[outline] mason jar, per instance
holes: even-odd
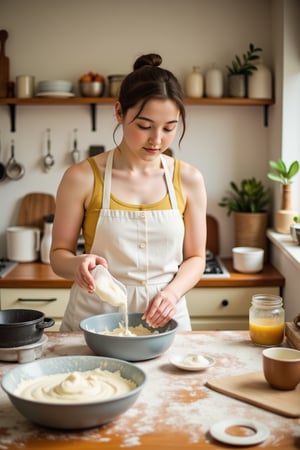
[[[282,297],[274,295],[262,294],[257,294],[252,296],[252,301],[249,313],[249,331],[252,341],[256,344],[264,346],[277,346],[281,344],[284,338],[285,313],[283,307],[283,302]]]

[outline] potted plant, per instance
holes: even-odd
[[[237,97],[241,98],[246,97],[247,93],[247,77],[253,73],[257,68],[253,62],[259,59],[258,53],[262,51],[262,48],[257,47],[251,42],[247,51],[240,58],[237,54],[232,61],[230,66],[226,65],[229,75],[228,79],[229,81],[229,97]]]
[[[292,239],[294,242],[298,242],[296,231],[296,229],[300,229],[300,218],[299,216],[295,216],[294,215],[292,224],[290,226],[290,232]]]
[[[278,182],[282,185],[281,210],[276,211],[275,218],[275,230],[280,233],[286,234],[290,234],[290,226],[292,223],[294,217],[298,216],[298,212],[292,209],[292,195],[291,184],[292,186],[294,176],[299,172],[299,162],[296,160],[291,163],[289,167],[287,165],[281,158],[276,161],[269,161],[269,165],[274,171],[267,174],[268,178],[273,181]]]
[[[222,197],[219,206],[227,208],[227,216],[234,215],[235,234],[234,241],[234,246],[246,246],[263,248],[266,256],[267,244],[266,233],[268,218],[268,210],[271,200],[271,193],[270,189],[265,187],[262,182],[253,177],[241,181],[239,186],[231,180],[230,185],[231,189],[228,194]]]

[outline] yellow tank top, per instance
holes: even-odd
[[[85,213],[83,224],[83,234],[85,242],[85,248],[86,254],[90,252],[93,243],[95,231],[102,205],[103,187],[103,178],[98,168],[94,159],[91,156],[88,160],[94,173],[94,189],[90,203]],[[142,210],[161,210],[172,209],[168,192],[165,197],[158,202],[150,204],[140,204],[142,205],[131,204],[121,201],[112,194],[110,196],[110,209],[115,210],[127,210],[131,211]],[[183,196],[181,187],[180,166],[180,160],[174,160],[174,169],[173,182],[178,208],[182,216],[184,215],[185,203]]]

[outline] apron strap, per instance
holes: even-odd
[[[102,206],[103,209],[110,209],[110,203],[111,183],[112,168],[113,160],[114,150],[108,152],[107,160],[106,165],[104,179],[103,193]]]
[[[110,207],[111,180],[112,173],[112,169],[114,150],[108,152],[107,160],[106,165],[104,179],[103,195],[102,206],[103,209],[109,209]],[[164,170],[166,182],[171,204],[172,209],[178,209],[177,201],[173,184],[171,176],[166,160],[163,155],[160,155],[161,162]]]
[[[178,209],[177,201],[173,184],[171,176],[165,157],[162,155],[160,155],[161,161],[165,174],[166,181],[172,209]]]

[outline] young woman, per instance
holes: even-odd
[[[92,315],[117,311],[118,309],[100,300],[95,293],[95,281],[90,272],[98,265],[106,267],[115,278],[126,285],[128,293],[128,312],[144,312],[144,319],[153,327],[162,326],[174,317],[182,331],[192,329],[184,295],[200,279],[205,267],[206,221],[206,192],[203,178],[199,170],[187,163],[162,154],[171,146],[181,123],[182,129],[180,141],[185,133],[185,112],[180,84],[171,72],[159,67],[162,61],[160,55],[150,54],[139,57],[134,64],[134,70],[123,81],[115,110],[118,127],[122,127],[122,136],[114,149],[87,159],[69,168],[64,175],[57,192],[56,207],[51,255],[52,268],[60,276],[74,280],[61,331],[78,330],[80,321],[84,318]],[[85,254],[76,255],[77,241],[82,229],[85,242]]]

